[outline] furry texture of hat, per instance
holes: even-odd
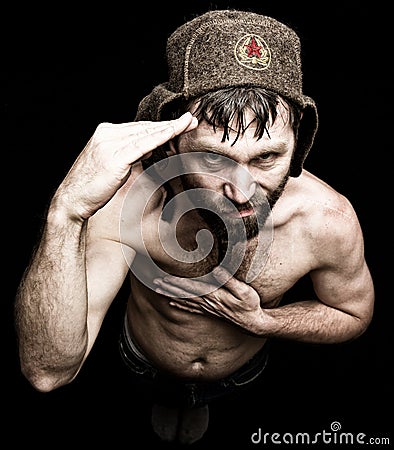
[[[315,102],[309,97],[303,94],[302,83],[301,48],[299,37],[291,28],[273,18],[251,12],[232,10],[216,10],[207,12],[182,25],[173,32],[168,39],[166,52],[169,78],[167,82],[158,85],[141,101],[137,109],[136,120],[161,120],[163,109],[179,98],[190,99],[200,96],[210,91],[233,86],[255,85],[269,89],[300,106],[304,114],[299,129],[297,143],[289,175],[295,177],[300,175],[304,161],[312,145],[318,126],[318,116]]]

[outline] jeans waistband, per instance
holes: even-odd
[[[139,351],[128,332],[126,321],[119,337],[119,348],[121,356],[127,367],[135,374],[141,376],[143,380],[160,386],[163,391],[174,392],[174,387],[177,386],[181,389],[185,398],[189,397],[186,403],[195,405],[205,403],[210,400],[235,391],[247,385],[252,382],[260,376],[266,367],[268,360],[268,342],[248,361],[240,368],[230,375],[221,379],[214,381],[204,382],[184,381],[169,377],[153,366],[143,354]]]

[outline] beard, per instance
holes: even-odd
[[[263,192],[261,188],[257,189],[255,194],[245,203],[239,204],[226,198],[222,195],[208,189],[203,189],[199,186],[187,175],[181,177],[183,187],[185,191],[189,193],[190,200],[198,205],[204,204],[202,209],[199,205],[196,209],[208,228],[216,238],[218,245],[219,261],[221,261],[228,250],[231,250],[238,242],[247,242],[259,235],[271,213],[272,209],[282,194],[289,178],[289,172],[282,179],[274,191],[266,196]],[[243,217],[241,212],[253,210],[252,214]],[[198,194],[193,192],[198,188]],[[199,198],[196,202],[196,194]],[[237,214],[228,214],[232,212]]]

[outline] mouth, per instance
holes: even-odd
[[[232,211],[228,213],[227,212],[228,217],[234,218],[237,219],[248,217],[254,214],[255,214],[254,208],[252,207],[246,207],[248,208],[244,208],[237,210],[239,211]]]

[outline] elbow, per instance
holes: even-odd
[[[372,321],[374,312],[374,294],[373,289],[368,296],[358,307],[346,312],[348,317],[347,324],[347,332],[344,334],[347,334],[347,340],[352,340],[356,339],[364,334],[368,329]]]
[[[56,380],[50,377],[29,377],[28,380],[34,389],[39,392],[44,393],[48,393],[62,386],[64,384],[61,384]]]
[[[368,305],[365,309],[363,313],[358,316],[359,326],[359,335],[361,336],[369,327],[372,321],[374,312],[374,296],[372,295],[370,301]]]
[[[372,309],[367,313],[363,315],[353,317],[353,326],[351,327],[351,331],[350,331],[348,340],[353,340],[358,338],[364,334],[366,332],[370,325],[372,320],[373,315],[373,311]]]
[[[71,373],[69,372],[58,372],[60,371],[53,372],[45,370],[39,370],[27,368],[22,365],[21,367],[21,371],[23,375],[34,389],[39,392],[44,393],[48,393],[68,384],[74,379],[76,375],[75,371]]]
[[[359,319],[360,323],[359,324],[359,331],[357,337],[362,335],[366,332],[370,325],[372,320],[372,314],[370,317]]]
[[[358,308],[354,311],[353,316],[356,324],[355,327],[355,338],[359,337],[365,333],[369,327],[372,321],[374,313],[375,299],[375,294],[374,289],[371,283],[371,287],[365,294],[361,303],[360,301]]]

